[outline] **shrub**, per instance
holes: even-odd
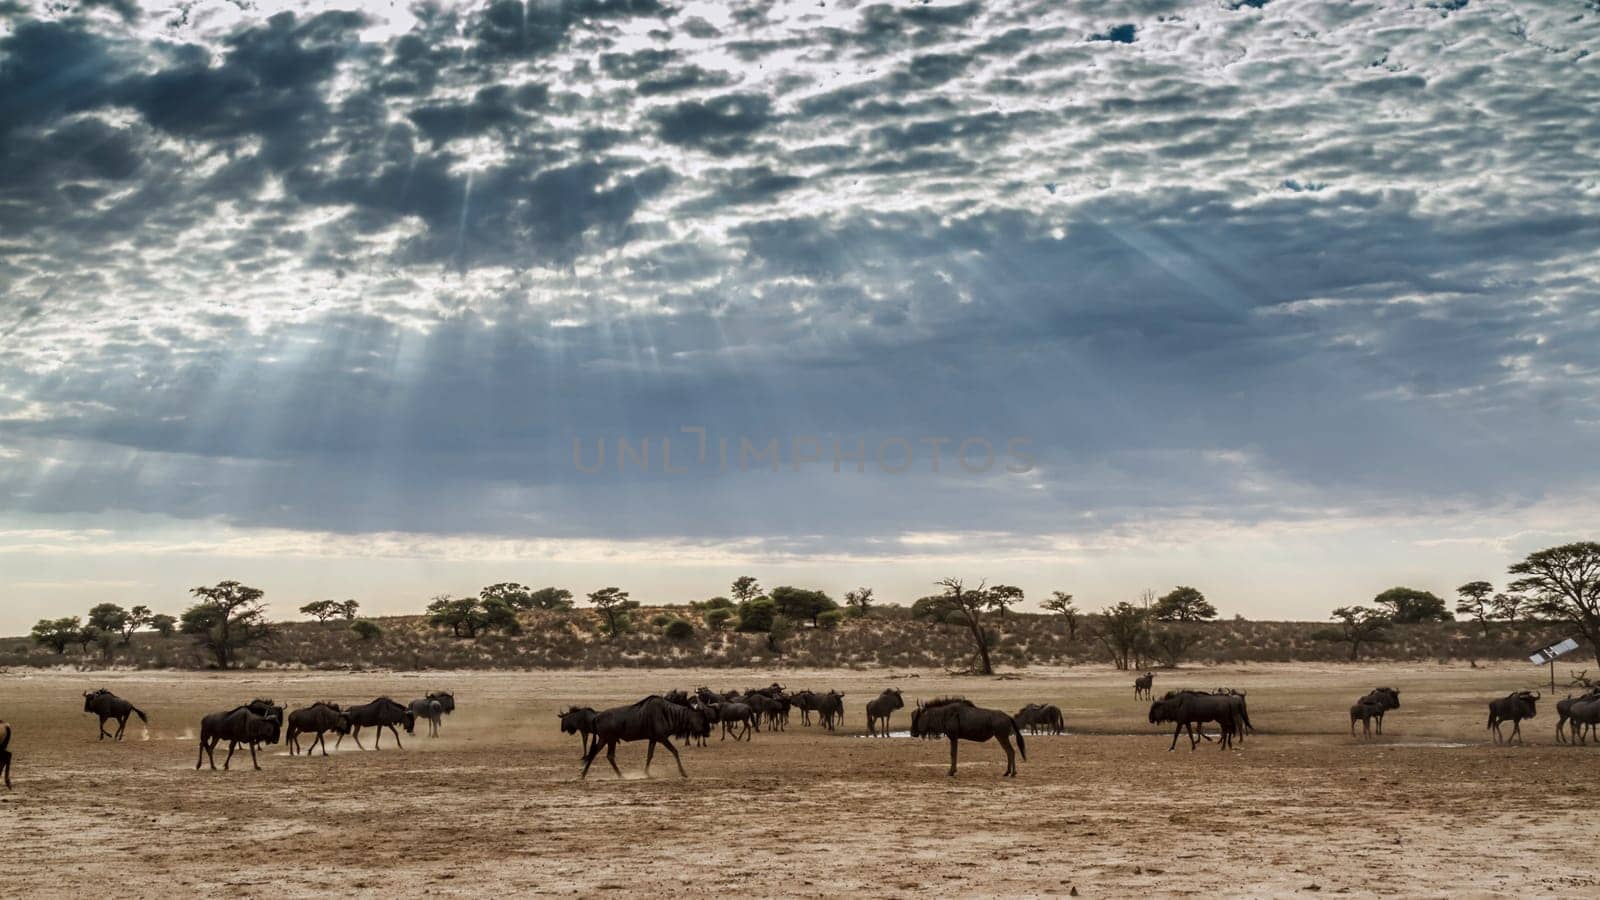
[[[350,625],[349,630],[359,640],[364,642],[376,640],[383,634],[383,629],[372,621],[363,619],[355,621]]]
[[[821,613],[818,617],[818,627],[827,630],[831,630],[837,627],[847,615],[847,611],[842,609],[832,609]]]
[[[713,631],[720,631],[727,627],[735,616],[730,608],[711,608],[704,617],[706,625]]]
[[[688,640],[694,636],[694,629],[692,624],[685,619],[667,617],[668,621],[664,624],[663,633],[667,638],[678,641]]]

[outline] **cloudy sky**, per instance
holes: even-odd
[[[649,603],[717,594],[738,573],[909,602],[949,573],[1075,593],[1090,609],[1182,582],[1200,586],[1227,614],[1313,618],[1400,582],[1447,593],[1542,545],[1595,535],[1600,486],[1600,1],[1466,0],[794,3],[590,0],[457,3],[0,2],[0,634],[107,599],[176,611],[190,586],[235,577],[263,586],[282,612],[317,597],[356,597],[374,611],[418,609],[430,595],[507,579],[586,590],[617,583]]]

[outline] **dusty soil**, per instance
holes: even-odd
[[[1202,668],[1160,673],[1155,687],[1232,685],[1247,690],[1257,733],[1235,752],[1167,750],[1170,733],[1157,733],[1131,696],[1130,675],[1097,668],[1033,669],[1015,680],[952,678],[936,672],[878,671],[300,674],[259,672],[232,674],[14,672],[0,675],[0,715],[15,727],[15,790],[0,793],[0,883],[6,896],[181,896],[199,893],[270,897],[334,894],[446,895],[736,892],[740,895],[1047,895],[1280,895],[1301,892],[1454,896],[1597,896],[1600,885],[1593,849],[1600,836],[1600,747],[1572,748],[1553,743],[1554,703],[1542,703],[1524,747],[1491,746],[1483,727],[1486,698],[1537,683],[1532,667],[1297,665]],[[787,732],[682,751],[688,781],[659,753],[650,780],[642,776],[644,745],[623,745],[621,781],[603,763],[579,782],[577,740],[557,732],[555,712],[569,703],[611,706],[675,686],[751,687],[772,682],[847,692],[847,730],[832,736],[793,722]],[[438,739],[407,737],[404,748],[293,759],[275,746],[255,773],[245,755],[230,772],[194,771],[199,717],[260,695],[296,706],[321,698],[359,702],[384,693],[407,700],[433,689],[454,689],[461,705]],[[888,685],[915,699],[955,692],[1010,711],[1029,701],[1055,702],[1066,712],[1068,736],[1031,737],[1019,779],[999,779],[1004,759],[996,744],[962,744],[960,776],[946,778],[946,744],[864,738],[864,702]],[[151,713],[148,727],[132,720],[125,743],[97,742],[94,718],[81,712],[81,692],[104,684]],[[1355,696],[1380,683],[1401,687],[1403,704],[1375,741],[1351,740],[1345,713]]]

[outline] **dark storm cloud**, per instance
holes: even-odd
[[[404,33],[367,34],[384,11],[287,14],[152,39],[115,12],[15,14],[0,40],[0,232],[0,377],[0,508],[58,514],[119,509],[297,528],[627,537],[831,535],[832,546],[908,530],[1058,531],[1198,513],[1247,522],[1313,519],[1328,512],[1533,501],[1555,485],[1585,484],[1600,421],[1593,120],[1596,86],[1572,75],[1575,49],[1593,17],[1527,11],[1520,35],[1474,4],[1447,17],[1401,4],[1193,5],[1154,1],[1099,4],[1088,19],[1071,5],[881,4],[858,8],[746,6],[708,23],[654,3],[573,2],[419,7]],[[1040,466],[1027,480],[811,475],[577,473],[570,439],[660,438],[696,425],[737,438],[1033,437]]]

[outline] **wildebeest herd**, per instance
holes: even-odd
[[[786,731],[793,713],[798,712],[801,725],[835,732],[843,726],[846,696],[838,691],[788,690],[776,683],[763,688],[717,693],[703,686],[692,692],[676,689],[606,710],[575,706],[558,713],[560,731],[579,737],[584,778],[602,750],[619,777],[615,756],[618,743],[647,740],[645,772],[647,776],[657,745],[671,753],[681,776],[688,777],[673,739],[704,747],[721,726],[718,740],[751,741],[756,733]],[[429,737],[438,737],[443,717],[456,710],[453,693],[436,691],[405,705],[385,696],[357,706],[320,701],[292,711],[265,698],[202,717],[196,770],[209,763],[215,769],[215,749],[225,741],[229,747],[222,768],[227,771],[238,748],[249,748],[254,768],[259,771],[258,748],[283,742],[291,755],[327,754],[326,735],[336,735],[336,750],[348,736],[362,749],[361,730],[374,729],[373,750],[381,749],[383,731],[388,729],[397,748],[403,749],[400,730],[411,736],[419,720],[427,722]],[[946,697],[915,704],[907,737],[950,741],[950,775],[956,775],[959,741],[997,741],[1006,754],[1005,776],[1017,775],[1016,758],[1027,761],[1025,735],[1065,735],[1065,718],[1059,705],[1029,702],[1015,714],[979,707],[961,697]],[[1150,699],[1149,723],[1175,726],[1168,750],[1175,749],[1179,735],[1187,732],[1191,749],[1214,739],[1224,751],[1254,732],[1244,691],[1223,688],[1207,691],[1178,689],[1153,698],[1153,673],[1143,673],[1134,682],[1135,699]],[[1600,686],[1557,701],[1556,741],[1575,744],[1600,743]],[[1521,722],[1535,717],[1541,692],[1521,690],[1490,701],[1487,725],[1495,743],[1523,742]],[[148,724],[148,713],[104,688],[83,694],[83,712],[99,717],[98,740],[123,741],[130,716]],[[1384,715],[1401,707],[1398,688],[1384,686],[1370,691],[1348,709],[1351,737],[1359,720],[1364,738],[1382,735]],[[890,687],[864,703],[868,737],[891,737],[891,717],[906,705],[901,689]],[[10,789],[13,727],[0,719],[0,776]],[[1204,727],[1215,724],[1215,739]],[[311,736],[303,748],[300,737]],[[1510,722],[1509,736],[1501,727]]]

